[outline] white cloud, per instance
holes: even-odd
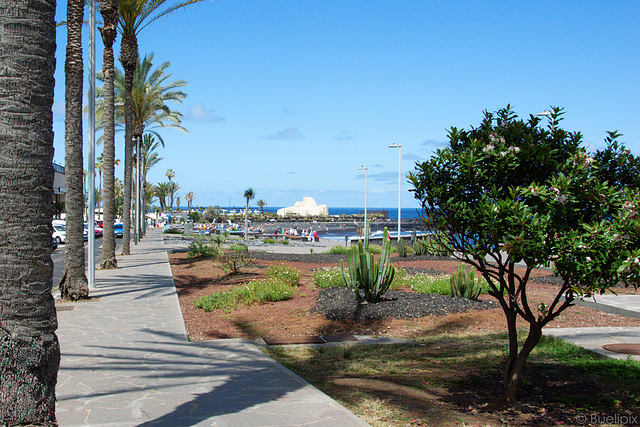
[[[206,110],[203,104],[202,103],[190,106],[188,113],[187,118],[196,122],[204,122],[215,123],[226,122],[226,119],[217,115],[215,110]]]
[[[290,140],[303,139],[304,137],[297,127],[293,127],[280,131],[275,133],[275,134],[264,136],[263,139],[276,140]]]

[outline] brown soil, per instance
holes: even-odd
[[[408,337],[427,330],[466,330],[480,333],[505,330],[504,316],[500,308],[488,310],[461,313],[440,317],[426,317],[419,319],[404,320],[388,319],[367,324],[331,321],[319,314],[309,313],[320,291],[312,286],[313,271],[322,267],[336,267],[337,263],[329,264],[286,262],[301,272],[300,284],[294,297],[287,301],[242,307],[228,314],[219,309],[208,313],[195,307],[193,302],[201,297],[239,285],[251,280],[264,278],[267,266],[282,263],[278,261],[256,259],[251,266],[242,269],[242,273],[234,275],[225,273],[223,269],[210,259],[190,260],[185,253],[170,254],[170,261],[181,307],[190,339],[196,341],[229,338],[293,337],[348,334],[379,335],[398,337]],[[605,313],[589,308],[574,306],[568,309],[547,327],[571,327],[640,326],[640,319],[632,319]],[[406,268],[432,269],[449,274],[454,273],[460,261],[448,260],[420,260],[416,261],[394,261],[394,265]],[[552,284],[529,282],[529,299],[536,302],[550,302],[555,295],[557,287]],[[533,277],[549,276],[549,271],[534,271]],[[490,296],[484,295],[480,299],[492,300]],[[631,292],[622,288],[619,293]]]
[[[219,309],[208,313],[194,307],[194,300],[241,284],[250,280],[264,278],[267,267],[282,262],[274,260],[256,260],[240,274],[229,275],[210,259],[190,260],[185,253],[170,254],[171,267],[190,340],[207,340],[229,338],[287,337],[299,339],[307,336],[353,334],[412,337],[452,332],[482,334],[506,330],[504,316],[500,308],[409,320],[386,319],[367,324],[331,321],[318,314],[309,313],[319,293],[312,285],[313,270],[323,267],[335,267],[337,263],[324,264],[287,261],[287,264],[301,271],[300,285],[294,297],[287,301],[242,307],[228,314]],[[552,372],[560,368],[549,362],[548,371],[541,370],[539,375],[530,376],[526,396],[514,407],[506,408],[496,403],[496,397],[501,395],[501,367],[497,366],[493,373],[479,377],[473,372],[463,372],[455,367],[447,368],[446,386],[416,388],[415,378],[398,378],[391,373],[385,374],[332,377],[320,388],[357,412],[373,425],[399,425],[397,418],[380,416],[383,411],[398,411],[408,420],[400,425],[582,425],[579,410],[564,406],[550,405],[556,395],[608,394],[611,390],[598,390],[597,384],[589,384],[589,390],[576,378],[579,374],[568,375]],[[575,305],[563,313],[548,327],[571,327],[640,326],[640,320],[622,317]],[[454,273],[459,262],[450,260],[407,260],[394,259],[392,264],[406,268],[432,269],[445,273]],[[557,286],[551,283],[529,283],[530,301],[549,303],[556,293]],[[362,408],[362,398],[355,398],[366,390],[367,402],[380,400],[383,410]],[[425,354],[416,355],[416,360],[427,359],[432,348],[414,350]],[[535,271],[533,277],[549,276],[549,271]],[[631,289],[618,289],[617,293],[632,293]]]

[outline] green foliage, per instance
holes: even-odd
[[[437,276],[425,274],[417,274],[410,279],[411,287],[414,291],[421,293],[430,293],[444,295],[451,295],[450,276],[446,275],[439,275]]]
[[[216,257],[222,253],[219,247],[215,245],[204,244],[201,240],[194,240],[188,247],[189,250],[188,255],[189,258],[206,257]]]
[[[336,254],[343,255],[347,254],[349,249],[347,247],[339,245],[335,245],[337,246],[332,246],[327,253],[332,254]]]
[[[276,242],[276,240],[272,238],[266,238],[262,241],[266,244],[275,244]]]
[[[341,273],[340,268],[323,267],[318,269],[314,272],[312,280],[315,286],[319,288],[342,287],[346,286],[346,284]]]
[[[184,233],[182,230],[171,228],[164,230],[164,233],[167,234],[183,235]]]
[[[370,252],[368,239],[369,231],[368,223],[365,227],[365,244],[359,241],[357,246],[353,251],[349,253],[348,274],[345,271],[344,260],[340,260],[341,272],[345,284],[353,289],[357,299],[360,300],[364,298],[367,302],[375,303],[380,301],[389,288],[393,280],[395,272],[394,268],[390,263],[390,240],[388,235],[388,231],[385,227],[380,257],[378,262],[374,262],[374,254]]]
[[[267,276],[272,280],[278,281],[286,284],[290,286],[297,286],[299,282],[301,274],[298,270],[288,265],[284,264],[280,264],[272,266],[267,269]]]
[[[197,223],[201,221],[201,216],[199,212],[193,211],[188,213],[187,217],[195,223]]]
[[[235,243],[229,247],[229,250],[233,251],[248,252],[248,246],[242,243]]]
[[[262,280],[260,281],[252,281],[243,286],[221,292],[215,292],[208,296],[204,296],[194,302],[195,306],[209,312],[215,309],[221,309],[228,313],[237,308],[242,304],[249,305],[256,303],[275,302],[290,299],[295,293],[294,289],[289,285],[278,280]]]
[[[488,281],[489,293],[500,301],[507,319],[514,319],[521,313],[536,313],[524,316],[530,327],[528,338],[521,345],[515,331],[516,321],[508,322],[510,338],[505,384],[507,401],[515,402],[515,389],[523,364],[514,363],[516,357],[525,360],[538,341],[542,328],[581,296],[602,293],[621,282],[635,286],[640,285],[640,206],[639,177],[632,172],[639,162],[616,141],[617,133],[609,133],[607,150],[590,157],[581,146],[582,138],[580,132],[567,132],[559,126],[563,110],[553,107],[549,129],[539,127],[540,118],[531,115],[528,120],[519,119],[508,106],[495,113],[485,112],[481,126],[468,130],[450,129],[448,147],[439,150],[430,160],[416,164],[416,171],[409,175],[416,198],[421,202],[423,219],[437,242],[450,248],[453,256],[476,267]],[[553,261],[561,281],[556,298],[538,307],[530,307],[526,287],[530,271]],[[525,266],[526,274],[515,273],[516,264]]]
[[[406,242],[402,239],[400,239],[397,244],[397,248],[398,256],[403,258],[407,256],[407,246]]]
[[[290,244],[289,240],[285,239],[281,239],[283,240],[277,240],[276,242],[277,244],[288,245]]]
[[[433,236],[426,236],[416,240],[413,245],[413,249],[416,255],[448,256],[451,252],[446,242],[446,238],[444,238],[440,241],[436,240]]]
[[[227,251],[224,255],[220,255],[218,258],[225,272],[229,272],[229,271],[233,274],[239,273],[241,268],[250,265],[253,261],[248,252],[242,251]]]
[[[475,280],[475,271],[472,266],[467,273],[465,266],[462,264],[457,266],[457,272],[450,277],[450,289],[452,297],[461,298],[466,298],[476,301],[482,290],[482,288],[479,282]]]

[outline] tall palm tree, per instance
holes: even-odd
[[[168,169],[165,174],[165,175],[168,179],[170,183],[173,177],[174,178],[176,176],[175,173],[172,169]]]
[[[188,205],[188,210],[191,210],[191,206],[193,201],[195,198],[195,193],[191,191],[184,195]]]
[[[122,34],[121,51],[120,59],[125,73],[125,100],[124,104],[125,114],[125,182],[124,207],[125,211],[124,222],[123,254],[130,254],[128,229],[131,205],[132,169],[132,140],[134,136],[142,137],[143,129],[134,129],[132,92],[134,75],[139,56],[137,38],[140,31],[156,20],[176,10],[202,0],[185,0],[177,3],[167,0],[121,0],[119,11],[119,30]]]
[[[249,200],[254,198],[255,196],[254,190],[251,188],[249,188],[245,190],[243,197],[245,197],[246,201],[245,214],[245,231],[244,235],[245,241],[248,237],[248,214]]]
[[[166,198],[168,194],[168,188],[167,183],[158,183],[154,188],[154,193],[158,199],[158,200],[160,204],[160,211],[164,211],[166,207]]]
[[[60,359],[60,348],[55,332],[57,325],[55,304],[51,291],[53,277],[51,223],[54,211],[53,198],[53,107],[56,32],[55,21],[55,2],[47,0],[0,0],[0,103],[2,110],[0,117],[0,216],[0,332],[0,425],[55,425],[55,389]]]
[[[115,114],[114,73],[115,68],[114,61],[113,44],[117,34],[116,30],[120,0],[100,0],[100,11],[104,23],[100,30],[104,45],[103,64],[104,85],[103,90],[103,111],[102,118],[103,122],[104,162],[103,220],[103,238],[102,259],[100,265],[102,269],[117,268],[117,261],[115,253],[115,240],[114,227],[116,207],[115,152]]]
[[[256,205],[261,208],[261,214],[264,214],[264,207],[267,206],[267,202],[261,199],[256,202]]]
[[[95,164],[95,168],[99,175],[99,188],[101,197],[102,197],[102,193],[103,187],[102,178],[104,170],[104,154],[100,154],[97,158],[97,160]],[[97,199],[97,207],[100,208],[101,204],[101,199]],[[114,165],[119,165],[120,161],[119,159],[115,159],[114,161]],[[104,207],[103,203],[102,206]],[[104,215],[104,210],[103,213]]]
[[[176,192],[181,188],[177,182],[173,181],[169,181],[167,184],[168,193],[170,197],[170,201],[171,203],[169,206],[170,209],[172,209],[174,202],[174,197]]]
[[[145,212],[147,212],[147,205],[151,202],[147,203],[147,194],[148,188],[146,178],[149,169],[154,166],[162,160],[162,159],[155,150],[159,147],[160,142],[155,140],[154,136],[147,133],[144,135],[141,147],[141,174],[142,204],[143,208],[140,213],[140,223],[143,224],[145,220]],[[142,235],[146,234],[146,227],[141,227]]]
[[[89,294],[88,281],[85,272],[84,241],[83,237],[84,223],[83,160],[83,138],[82,115],[83,83],[83,68],[81,31],[83,22],[84,0],[67,0],[67,40],[65,64],[65,186],[66,230],[64,271],[62,280],[59,285],[62,298],[73,300],[87,299]]]

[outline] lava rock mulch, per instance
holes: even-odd
[[[495,301],[475,301],[436,294],[427,294],[398,291],[388,291],[382,302],[376,303],[358,302],[353,291],[348,288],[327,288],[321,290],[317,300],[311,311],[323,315],[330,320],[368,322],[386,319],[411,319],[429,316],[442,316],[472,310],[484,310],[499,307]]]

